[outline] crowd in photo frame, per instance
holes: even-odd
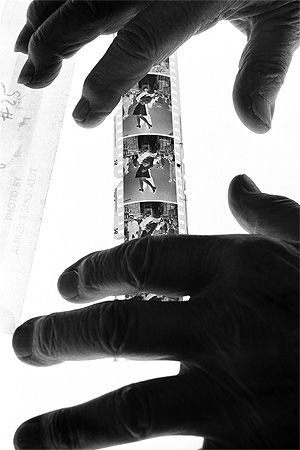
[[[179,233],[179,227],[177,213],[177,207],[164,212],[158,209],[161,208],[153,208],[144,212],[132,212],[129,208],[125,206],[125,217],[124,236],[126,242],[135,239],[145,237],[151,235],[174,235]]]

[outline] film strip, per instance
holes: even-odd
[[[115,187],[114,197],[115,205],[114,235],[116,244],[150,235],[175,234],[187,234],[187,221],[185,187],[185,177],[181,125],[180,94],[179,89],[177,55],[173,55],[151,69],[148,74],[124,95],[115,115],[115,139],[114,143]],[[153,294],[143,294],[146,300],[150,299]]]

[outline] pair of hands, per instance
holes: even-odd
[[[82,405],[48,413],[26,422],[18,430],[15,437],[15,448],[98,448],[164,434],[192,434],[205,436],[204,448],[298,448],[298,304],[299,206],[289,199],[262,194],[247,176],[239,176],[232,181],[229,191],[229,203],[233,214],[250,235],[146,237],[109,250],[88,255],[65,271],[58,283],[61,294],[70,301],[85,302],[108,296],[148,291],[170,296],[191,295],[190,301],[185,303],[151,303],[134,300],[101,303],[79,310],[55,314],[30,320],[16,330],[13,343],[17,355],[22,361],[40,366],[59,363],[65,360],[118,356],[140,359],[146,358],[180,360],[181,368],[178,376],[152,380],[125,387]],[[152,65],[162,61],[192,36],[208,29],[221,20],[229,20],[247,35],[248,40],[242,56],[233,91],[233,99],[238,116],[248,128],[259,133],[269,131],[276,98],[299,40],[299,4],[296,0],[159,1],[127,1],[115,2],[62,0],[36,1],[29,6],[27,22],[16,43],[16,50],[29,54],[18,81],[34,88],[46,87],[58,75],[63,61],[99,35],[118,32],[117,37],[86,79],[80,100],[73,113],[76,122],[83,127],[92,127],[101,123],[127,91],[148,72]]]
[[[165,236],[141,238],[108,250],[92,253],[69,267],[59,278],[58,287],[62,297],[73,302],[88,302],[111,295],[130,294],[135,295],[144,291],[173,296],[190,295],[189,302],[144,302],[136,299],[98,303],[81,309],[31,319],[16,330],[13,340],[15,352],[22,361],[38,366],[56,364],[64,361],[120,356],[136,359],[160,359],[181,361],[180,373],[176,376],[145,381],[126,386],[84,404],[43,414],[24,423],[16,432],[15,445],[17,449],[101,448],[167,434],[190,434],[204,436],[204,448],[264,448],[298,449],[298,381],[299,355],[298,351],[299,225],[299,205],[286,197],[263,194],[248,177],[244,175],[234,178],[229,188],[229,206],[236,219],[251,234],[215,236]]]
[[[104,56],[95,66],[85,80],[81,97],[73,113],[74,118],[78,124],[84,127],[93,127],[101,123],[117,104],[121,96],[146,75],[152,66],[160,62],[170,55],[191,37],[210,28],[221,20],[228,20],[246,34],[248,39],[241,58],[238,72],[233,89],[233,99],[236,111],[243,123],[254,132],[263,133],[270,129],[277,95],[283,82],[294,52],[300,41],[300,31],[299,27],[300,11],[298,0],[240,0],[156,1],[132,0],[128,1],[48,0],[35,0],[30,5],[27,16],[27,22],[17,40],[15,49],[28,54],[28,60],[20,73],[19,82],[33,88],[40,88],[49,85],[59,73],[64,58],[69,58],[87,43],[104,34],[119,33]]]

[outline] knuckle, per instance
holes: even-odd
[[[123,355],[126,351],[126,347],[128,350],[130,337],[133,333],[135,321],[134,309],[132,307],[129,312],[126,301],[117,301],[103,303],[100,309],[99,320],[100,340],[101,344],[104,348],[105,352],[114,356]]]
[[[116,397],[117,415],[122,428],[126,430],[130,438],[137,440],[141,440],[146,438],[151,435],[150,425],[151,427],[150,416],[149,400],[147,397],[145,392],[137,384],[133,384],[116,391]]]
[[[138,59],[140,62],[143,61],[145,68],[149,66],[149,69],[153,63],[153,62],[157,60],[157,44],[155,35],[151,26],[146,32],[140,25],[136,24],[128,25],[119,31],[117,39],[115,43],[123,53],[132,59]]]
[[[41,317],[41,319],[37,322],[36,327],[35,339],[33,345],[33,357],[38,361],[39,365],[50,365],[55,364],[59,362],[59,343],[55,340],[58,332],[57,323],[56,319],[58,315],[56,312],[47,316]]]
[[[280,86],[282,85],[291,60],[291,54],[285,50],[279,51],[271,57],[269,47],[264,50],[260,49],[258,53],[256,44],[250,41],[243,52],[239,65],[241,75],[250,78],[249,83],[252,78],[252,83],[264,82],[267,86],[277,85]]]
[[[227,266],[226,270],[229,279],[235,281],[235,285],[240,289],[247,289],[251,288],[251,292],[260,291],[268,291],[270,294],[287,290],[290,293],[297,284],[298,274],[297,252],[292,247],[281,242],[275,239],[254,235],[239,239],[230,247],[229,252],[226,257],[231,262]]]
[[[75,448],[82,448],[81,443],[80,435],[78,426],[73,422],[72,417],[72,408],[63,408],[41,416],[44,432],[46,448],[55,448],[57,449],[62,448],[66,448],[70,449]]]
[[[81,259],[77,265],[77,269],[79,276],[80,288],[84,293],[90,290],[95,290],[96,292],[99,288],[99,282],[103,277],[101,268],[102,266],[101,262],[102,258],[102,252],[94,252]]]
[[[254,77],[259,76],[263,78],[266,83],[282,85],[285,75],[288,69],[293,53],[299,45],[300,41],[299,16],[299,3],[291,1],[280,7],[265,14],[259,15],[253,20],[250,38],[243,52],[240,64],[241,67],[247,66],[251,68]],[[262,44],[262,36],[266,38]]]
[[[151,276],[151,268],[153,269],[159,265],[160,245],[165,240],[165,236],[157,238],[152,236],[148,236],[134,241],[126,247],[123,260],[122,259],[123,268],[128,274],[128,278],[132,280],[132,284],[137,288],[137,292],[143,292],[149,284],[148,280]]]
[[[150,18],[145,17],[144,15],[136,17],[134,21],[128,22],[125,27],[118,32],[118,44],[125,52],[131,56],[141,58],[150,63],[160,61],[170,55],[183,41],[197,33],[202,22],[210,22],[211,18],[203,17],[201,5],[194,1],[178,2],[174,1],[163,5],[151,5]],[[151,20],[154,16],[156,20]]]
[[[243,273],[249,275],[249,272],[260,272],[265,266],[270,264],[272,258],[271,256],[274,251],[275,243],[266,239],[255,236],[247,236],[247,239],[238,239],[230,249],[230,259],[232,263],[228,266],[229,270],[233,270],[240,277]]]
[[[36,338],[35,342],[36,350],[40,357],[48,357],[52,356],[53,350],[53,344],[52,339],[55,333],[55,326],[53,318],[55,314],[51,314],[51,315],[43,317],[37,325],[37,329]]]

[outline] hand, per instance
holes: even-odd
[[[181,361],[180,374],[174,376],[135,383],[78,406],[50,412],[26,421],[16,432],[15,443],[16,449],[35,448],[99,448],[167,434],[190,434],[204,436],[204,448],[298,449],[298,386],[299,348],[298,309],[299,205],[284,197],[263,194],[247,176],[238,176],[231,183],[229,190],[229,203],[234,216],[251,235],[192,236],[184,235],[141,238],[108,250],[90,254],[67,269],[59,278],[58,287],[63,297],[73,302],[86,302],[112,295],[152,292],[173,297],[189,294],[189,302],[147,302],[135,300],[107,301],[80,309],[31,319],[16,330],[13,340],[15,352],[22,361],[39,367],[73,360],[121,356],[137,359],[161,359]]]
[[[277,94],[283,82],[294,52],[299,44],[300,31],[299,26],[300,10],[298,0],[275,0],[171,1],[98,1],[50,0],[46,1],[36,0],[30,4],[27,15],[27,22],[17,39],[16,50],[28,53],[28,60],[21,72],[19,82],[34,88],[40,88],[49,85],[59,73],[64,58],[69,58],[88,42],[103,34],[119,33],[107,51],[87,77],[83,87],[82,96],[73,113],[76,122],[83,127],[93,127],[99,125],[118,103],[121,96],[146,75],[152,66],[162,61],[170,55],[192,36],[210,28],[220,20],[229,20],[241,30],[247,34],[248,40],[240,61],[240,65],[233,91],[233,99],[237,113],[244,124],[254,132],[263,133],[270,129]]]

